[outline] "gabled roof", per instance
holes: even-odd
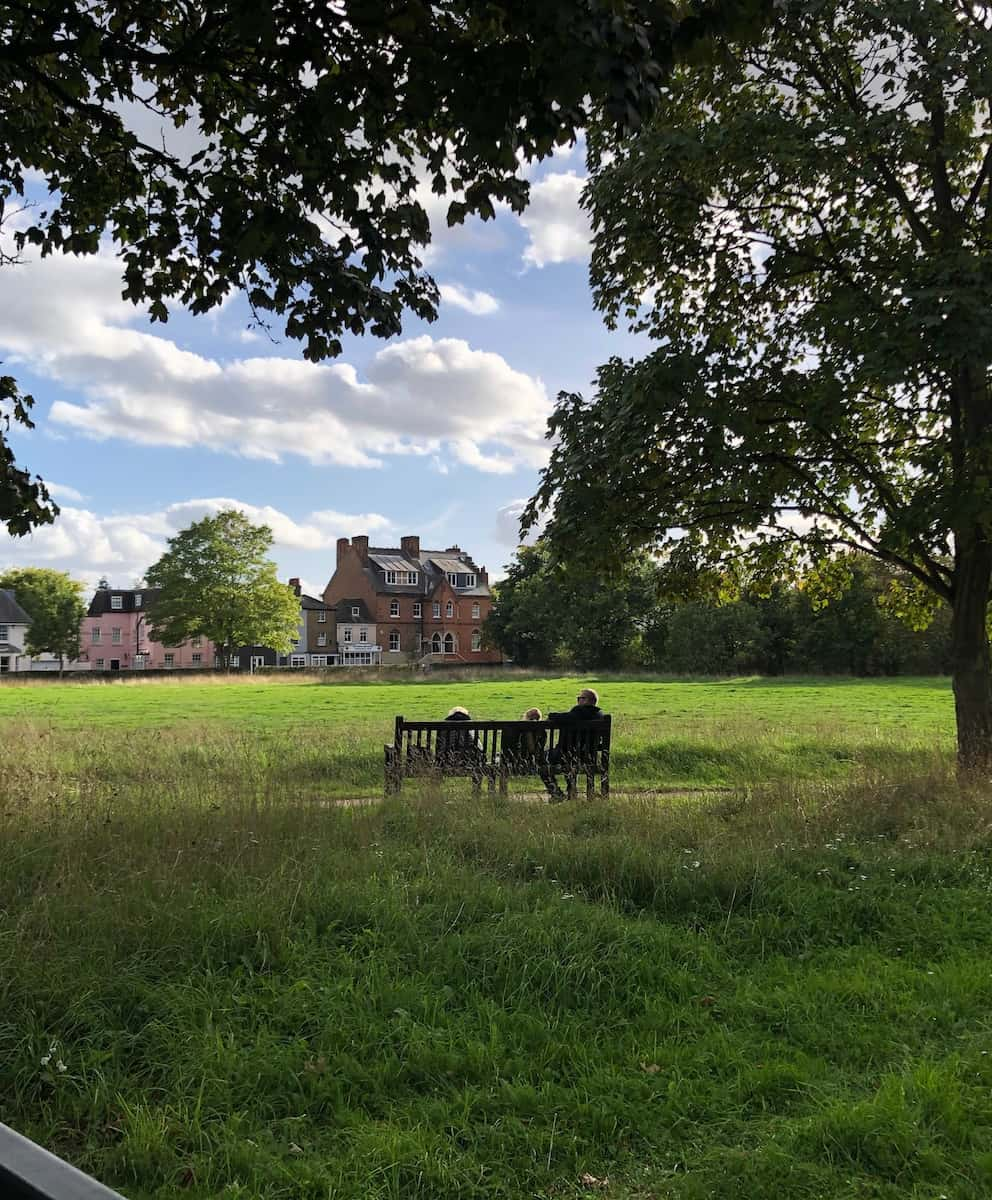
[[[356,620],[361,623],[374,623],[374,619],[370,613],[364,601],[360,599],[345,599],[337,602],[336,609],[338,623],[346,624]],[[355,607],[360,611],[357,618],[352,617],[352,611]]]
[[[0,589],[0,623],[9,624],[31,624],[31,616],[17,603],[14,591],[10,589]]]
[[[458,588],[457,595],[490,596],[489,587],[479,577],[480,571],[469,554],[453,549],[443,550],[421,550],[418,558],[411,556],[398,547],[368,547],[368,565],[363,569],[376,594],[422,597],[431,597],[448,574],[477,575],[477,585],[470,589]],[[417,572],[417,583],[386,583],[386,571]]]
[[[306,594],[301,594],[299,598],[302,610],[327,610],[329,607],[323,600]]]
[[[100,616],[106,613],[118,613],[141,612],[152,606],[159,593],[159,589],[143,588],[124,589],[99,587],[96,591],[89,607],[87,615],[91,617]],[[112,608],[111,596],[120,596],[122,601],[120,608]],[[135,598],[139,594],[142,599],[140,604],[135,604]]]

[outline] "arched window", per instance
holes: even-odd
[[[431,652],[435,654],[440,654],[442,651],[442,639],[440,633],[436,633],[432,636],[431,643]]]
[[[482,647],[481,643],[482,639],[481,632],[478,630],[473,630],[471,640],[471,647],[472,651],[480,651]]]
[[[444,635],[444,649],[445,653],[454,653],[456,648],[454,635],[450,632]]]
[[[446,605],[445,610],[446,618],[453,618],[454,614],[454,606],[453,601],[449,600]]]

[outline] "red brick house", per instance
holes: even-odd
[[[421,550],[419,536],[402,537],[400,547],[370,547],[368,536],[338,539],[336,569],[323,594],[324,603],[336,610],[338,641],[348,633],[350,646],[360,639],[370,652],[380,651],[382,664],[398,663],[429,655],[438,661],[473,664],[501,662],[500,652],[482,647],[482,627],[492,605],[487,571],[456,545],[443,550]]]

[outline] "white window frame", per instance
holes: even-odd
[[[317,642],[318,646],[327,646],[327,634],[324,632],[322,632],[317,635]]]
[[[352,643],[352,638],[353,632],[351,627],[345,627],[343,630],[343,643]]]
[[[175,654],[172,652],[168,652],[164,654],[164,666],[167,668],[175,666]]]
[[[413,618],[417,619],[422,617],[422,602],[414,602],[413,607]]]
[[[443,640],[440,632],[435,632],[431,638],[431,654],[443,653]]]
[[[359,629],[359,643],[368,643],[369,640],[368,635],[368,631],[367,627],[363,626]]]
[[[407,584],[411,586],[417,585],[419,577],[419,573],[415,571],[407,571]]]
[[[319,610],[317,614],[317,623],[326,623],[326,616],[327,618],[326,610]]]
[[[464,575],[465,583],[462,585],[467,588],[471,588],[476,586],[477,578],[475,574],[468,574]]]
[[[390,601],[390,609],[389,616],[392,618],[396,618],[400,616],[400,604],[398,600],[394,599]]]
[[[196,648],[202,648],[202,636],[197,634],[191,641],[191,647]]]
[[[482,649],[482,638],[481,631],[477,630],[473,630],[471,637],[471,648],[472,652],[480,652]]]
[[[328,655],[311,655],[311,666],[317,666],[326,667],[328,664]]]
[[[445,610],[446,619],[454,619],[454,605],[452,600],[446,601]]]
[[[306,654],[292,654],[290,657],[290,666],[293,668],[302,668],[306,667]]]
[[[472,619],[477,620],[480,618],[481,612],[480,604],[477,601],[472,604]]]
[[[112,594],[110,600],[110,607],[112,611],[123,611],[123,596],[119,594]]]
[[[457,653],[458,646],[457,639],[453,633],[449,632],[444,635],[443,643],[444,649],[444,653]]]
[[[101,657],[95,658],[95,669],[104,669],[105,665],[105,659]]]
[[[456,573],[446,573],[447,580],[452,587],[457,587],[459,575]]]
[[[231,667],[240,668],[240,655],[232,655],[229,660],[229,664]]]
[[[392,653],[396,653],[400,652],[400,633],[397,631],[391,631],[389,634],[389,651]]]
[[[122,645],[122,627],[112,627],[111,632],[111,644],[116,645]]]
[[[357,622],[360,618],[360,607],[354,605],[351,609],[352,619]]]
[[[91,630],[91,645],[102,645],[102,630],[100,626],[94,626]]]
[[[202,665],[202,653],[194,652],[191,657],[191,660],[194,665]]]
[[[132,667],[135,669],[143,669],[146,665],[146,660],[148,656],[143,652],[138,651],[132,656]]]
[[[142,607],[142,593],[137,591],[134,595],[134,605],[136,609]]]
[[[395,585],[399,583],[399,572],[392,570],[387,570],[385,573],[385,581],[387,585]]]
[[[432,608],[433,620],[440,620],[441,616],[441,605],[439,601],[434,601]]]

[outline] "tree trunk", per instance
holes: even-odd
[[[966,547],[957,554],[951,647],[959,767],[966,771],[992,772],[992,664],[987,627],[987,613],[992,566],[992,548],[986,543],[979,547]]]
[[[62,679],[64,674],[64,654],[60,653],[59,656],[59,678]]]

